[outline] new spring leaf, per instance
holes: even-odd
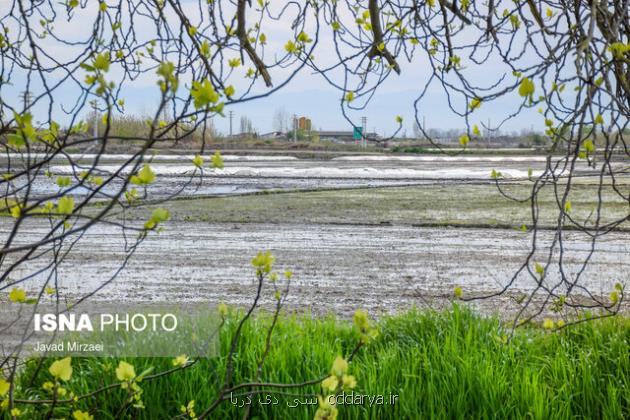
[[[155,175],[148,164],[145,164],[141,170],[135,175],[130,178],[130,182],[137,185],[146,185],[150,184],[155,181]]]
[[[198,154],[192,159],[192,163],[198,168],[201,168],[204,162],[203,157]]]
[[[196,109],[203,108],[211,104],[215,104],[219,99],[219,95],[214,88],[210,81],[207,79],[202,82],[197,81],[193,81],[191,92],[191,95],[194,100],[194,105]]]
[[[74,198],[71,196],[63,196],[58,200],[57,207],[57,212],[60,214],[70,214],[73,212],[75,203],[74,202]]]
[[[220,151],[217,151],[210,157],[213,168],[219,169],[223,169],[224,167],[224,162],[222,157]]]
[[[13,288],[9,294],[9,299],[11,302],[18,303],[24,303],[26,300],[26,292],[22,289],[17,288]]]
[[[0,378],[0,397],[4,397],[9,391],[10,389],[10,383],[8,382],[2,378]]]
[[[130,364],[121,360],[118,366],[115,371],[117,379],[121,381],[129,381],[135,378],[136,375],[134,367]]]
[[[71,357],[67,357],[56,361],[52,363],[49,369],[50,374],[54,377],[63,381],[67,381],[71,378],[73,371],[71,364]]]
[[[527,97],[532,96],[535,90],[535,86],[533,82],[528,78],[523,78],[519,86],[519,90],[518,91],[520,96],[525,97]]]
[[[145,224],[145,229],[152,229],[158,225],[158,224],[166,221],[170,218],[170,214],[168,210],[162,208],[158,208],[153,211],[151,216],[149,220]]]

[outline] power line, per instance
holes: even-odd
[[[26,91],[21,92],[20,97],[22,99],[23,105],[25,110],[29,108],[30,108],[31,104],[32,104],[33,96],[30,92],[31,91],[26,90]]]

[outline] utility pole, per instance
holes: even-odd
[[[426,117],[427,116],[423,115],[422,120],[422,127],[423,133],[429,132],[428,131],[426,125]],[[427,140],[426,135],[424,135],[424,140]]]
[[[295,114],[293,114],[293,132],[294,142],[297,142],[297,115]]]
[[[229,134],[231,138],[233,135],[233,123],[234,111],[229,110]]]
[[[23,102],[24,109],[26,110],[31,107],[33,95],[27,90],[22,92],[21,92],[20,96]]]
[[[91,106],[93,111],[93,138],[97,138],[98,136],[98,109],[98,105],[97,100],[93,100],[89,102]]]
[[[367,116],[366,118],[365,116],[361,118],[362,126],[362,147],[365,148],[367,147],[367,131],[366,133],[367,127]]]

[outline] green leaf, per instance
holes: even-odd
[[[203,56],[208,57],[210,56],[210,45],[207,40],[205,40],[201,43],[200,48],[200,52]]]
[[[110,59],[108,51],[103,53],[99,54],[95,57],[93,64],[94,69],[100,70],[106,73],[109,69],[110,65]]]
[[[519,86],[519,90],[518,91],[520,96],[524,97],[528,97],[532,95],[533,94],[535,90],[535,86],[533,82],[528,78],[527,77],[523,79],[522,80]]]
[[[293,54],[297,52],[298,50],[297,46],[296,45],[293,41],[289,40],[285,45],[284,48],[289,54]]]
[[[32,113],[25,113],[22,115],[14,113],[14,117],[16,122],[18,126],[18,131],[14,134],[8,135],[8,144],[16,148],[19,148],[25,145],[26,141],[35,139],[37,134],[35,129],[32,124]]]
[[[18,303],[24,303],[26,300],[26,294],[25,290],[18,288],[13,288],[9,294],[9,299],[11,302]]]
[[[601,114],[598,113],[595,118],[594,121],[595,124],[599,124],[602,125],[604,124],[604,120]]]
[[[73,196],[63,196],[58,200],[57,207],[57,212],[60,214],[72,214],[75,205]]]
[[[152,229],[160,223],[167,221],[170,217],[169,211],[163,208],[158,208],[153,210],[152,214],[149,220],[144,225],[146,229]]]
[[[304,43],[308,43],[312,42],[312,39],[303,31],[301,31],[298,35],[297,40],[300,42]]]
[[[270,251],[263,252],[259,251],[255,257],[251,261],[251,265],[257,269],[257,273],[270,273],[274,264],[275,258]]]
[[[216,151],[214,155],[212,156],[211,157],[211,161],[213,168],[219,169],[223,169],[224,167],[224,162],[222,157],[220,151]]]
[[[20,218],[22,211],[21,213],[21,208],[18,204],[17,206],[13,206],[10,210],[10,213],[13,218]]]
[[[71,378],[73,371],[71,364],[71,357],[66,357],[66,358],[53,362],[49,368],[49,372],[50,372],[52,376],[63,381],[67,381]]]
[[[117,379],[121,381],[130,381],[136,377],[134,366],[124,361],[120,361],[118,366],[115,371]]]
[[[160,63],[156,72],[160,76],[164,79],[157,82],[160,87],[162,92],[166,92],[168,86],[172,92],[176,92],[178,85],[178,80],[175,74],[175,66],[172,62],[167,61]]]
[[[136,381],[139,382],[140,382],[155,369],[151,366],[143,371],[141,374],[136,377]]]
[[[621,42],[613,42],[608,48],[609,51],[612,52],[613,56],[617,59],[623,59],[625,54],[630,53],[630,43],[626,44],[625,44]]]
[[[204,162],[203,158],[198,154],[191,160],[196,167],[201,168]]]
[[[210,81],[207,79],[202,82],[197,81],[193,81],[191,92],[191,95],[194,100],[194,105],[196,109],[204,108],[205,107],[212,103],[213,104],[219,102],[219,94],[215,90],[213,86]]]
[[[609,297],[612,303],[615,304],[619,301],[619,295],[618,291],[614,291],[610,293]]]
[[[0,378],[0,397],[3,397],[9,392],[10,388],[10,383],[5,380],[6,379]]]
[[[594,152],[595,150],[595,146],[592,140],[590,139],[588,139],[583,142],[583,146],[584,150],[587,154],[590,154]]]
[[[15,134],[9,134],[8,137],[8,144],[13,147],[17,149],[21,148],[22,147],[26,144],[25,140],[21,133],[17,133]]]
[[[67,176],[59,176],[61,177],[57,177],[56,182],[58,186],[62,188],[70,186],[71,182],[71,178]]]
[[[126,191],[125,192],[125,197],[129,203],[130,202],[135,201],[138,197],[138,192],[136,188],[131,188],[130,190]]]
[[[130,182],[137,185],[146,185],[150,184],[155,181],[156,176],[148,164],[145,164],[141,170],[135,175],[130,178]]]
[[[473,111],[477,109],[481,106],[481,99],[477,98],[474,98],[469,105],[469,106],[472,112]]]

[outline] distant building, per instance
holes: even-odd
[[[253,138],[257,138],[258,134],[255,132],[243,132],[237,134],[229,135],[228,134],[227,139],[239,140]]]
[[[330,141],[351,142],[355,141],[353,131],[313,131],[312,134],[319,136],[320,140],[325,141]],[[372,133],[365,133],[365,138],[369,141],[379,141],[382,137],[376,133],[372,132]]]
[[[272,132],[261,134],[259,137],[263,139],[282,139],[286,138],[286,133],[284,133],[280,131],[272,131]]]

